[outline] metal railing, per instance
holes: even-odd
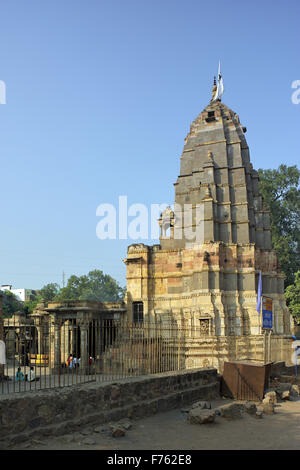
[[[135,324],[112,320],[60,319],[42,322],[25,319],[18,321],[13,319],[4,319],[3,330],[3,338],[6,350],[6,364],[0,367],[0,393],[4,394],[69,386],[90,382],[102,382],[115,381],[122,378],[205,367],[215,367],[222,373],[224,360],[265,360],[266,356],[264,335],[250,336],[213,336],[204,333],[200,328],[183,326],[176,323],[144,322]],[[279,338],[272,338],[271,353],[282,357],[282,345]]]

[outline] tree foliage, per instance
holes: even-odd
[[[288,306],[294,318],[299,322],[300,320],[300,269],[295,275],[295,282],[286,288],[285,292],[287,303]]]
[[[85,275],[79,276],[73,275],[69,278],[66,288],[61,288],[57,283],[49,283],[42,288],[34,299],[23,302],[18,300],[14,294],[8,291],[3,291],[3,306],[2,308],[4,317],[10,317],[17,312],[28,314],[32,313],[38,303],[43,302],[47,304],[52,301],[84,300],[89,301],[100,301],[104,302],[115,301],[121,301],[124,297],[126,289],[121,287],[115,279],[99,270],[94,270]]]
[[[60,286],[56,283],[50,283],[46,285],[39,291],[39,295],[38,296],[40,301],[47,303],[51,302],[60,292]]]
[[[9,291],[2,291],[3,298],[2,301],[2,312],[4,317],[9,318],[15,313],[18,312],[23,313],[24,309],[23,302],[19,300],[15,294]]]
[[[295,278],[295,274],[300,268],[300,190],[299,186],[300,176],[300,172],[296,165],[292,166],[280,165],[277,170],[268,169],[266,170],[259,169],[258,172],[260,180],[260,191],[270,211],[272,238],[273,247],[277,252],[279,264],[286,277],[285,284],[287,286],[293,283]]]
[[[69,279],[66,287],[61,289],[60,293],[54,299],[60,301],[75,300],[98,301],[106,302],[113,301],[119,301],[123,299],[126,290],[120,286],[115,279],[99,270],[94,270],[85,275],[78,277],[76,275],[72,275]]]

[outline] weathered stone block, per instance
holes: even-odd
[[[275,409],[273,404],[269,402],[270,403],[264,403],[263,406],[263,412],[267,415],[271,415],[275,413]]]
[[[229,403],[218,408],[221,417],[229,419],[237,419],[242,418],[242,413],[243,405],[238,403]]]
[[[214,410],[210,410],[197,408],[193,408],[189,413],[188,417],[188,421],[192,424],[204,424],[213,423],[215,420],[216,414]]]
[[[257,411],[257,408],[255,403],[251,402],[248,402],[244,404],[244,411],[249,414],[251,415],[255,415]]]
[[[267,402],[271,403],[275,405],[277,402],[277,395],[275,391],[270,391],[265,394],[265,399],[264,397],[265,402]]]

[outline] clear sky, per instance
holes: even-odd
[[[299,30],[300,0],[253,0],[249,2],[230,0],[201,1],[191,0],[11,0],[0,4],[0,78],[6,85],[6,104],[0,104],[1,213],[0,248],[0,284],[11,283],[16,288],[40,288],[48,282],[62,283],[62,271],[68,277],[73,273],[79,275],[96,268],[112,275],[124,286],[126,271],[123,263],[130,240],[99,240],[96,236],[96,207],[103,202],[117,204],[119,195],[127,195],[129,204],[174,203],[174,183],[179,173],[180,157],[189,125],[209,102],[213,77],[221,60],[225,91],[222,101],[239,114],[241,122],[248,130],[246,135],[254,168],[276,168],[282,163],[293,165],[299,163],[299,140],[300,106],[292,103],[292,82],[300,79]]]

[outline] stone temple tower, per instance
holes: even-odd
[[[186,326],[197,326],[205,337],[223,338],[223,347],[226,351],[226,339],[239,336],[245,338],[258,337],[263,334],[260,318],[256,310],[259,271],[262,271],[262,293],[273,300],[274,323],[272,335],[283,336],[291,334],[292,321],[284,299],[284,277],[278,266],[276,252],[272,249],[269,212],[259,192],[258,176],[250,161],[249,150],[245,136],[246,130],[241,123],[238,115],[218,99],[212,100],[192,123],[181,155],[180,174],[175,184],[175,200],[174,209],[168,208],[162,213],[159,222],[161,232],[159,245],[150,246],[139,244],[129,246],[126,260],[127,268],[127,302],[129,319],[135,320],[158,318],[164,322],[175,320]],[[188,234],[196,230],[201,226],[200,239],[192,239]],[[248,349],[255,347],[248,342]],[[196,213],[198,206],[200,217]]]

